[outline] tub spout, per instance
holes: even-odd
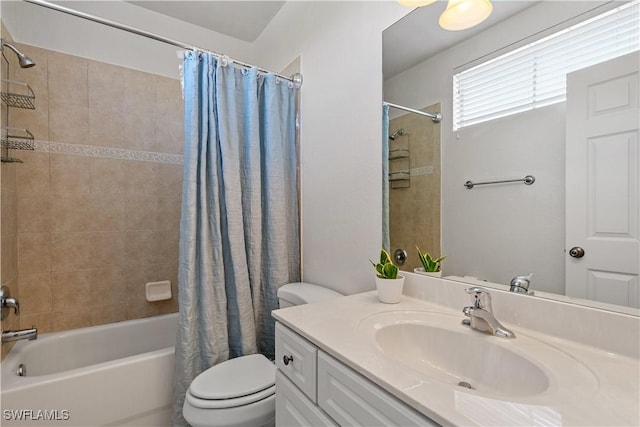
[[[29,329],[3,331],[2,333],[1,342],[3,343],[21,340],[27,339],[28,340],[33,340],[37,339],[37,328],[33,327]]]

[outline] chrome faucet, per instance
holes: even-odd
[[[18,300],[10,296],[10,289],[6,286],[0,286],[0,303],[1,313],[0,317],[2,321],[8,316],[10,309],[13,309],[15,315],[19,315],[20,311]],[[29,340],[33,340],[37,339],[37,329],[32,326],[32,328],[19,330],[12,330],[2,331],[1,338],[1,343],[16,341],[25,339]]]
[[[491,302],[491,296],[487,290],[481,287],[466,288],[466,292],[472,296],[473,300],[473,306],[464,307],[463,312],[470,319],[463,319],[462,324],[470,327],[481,332],[486,332],[499,337],[508,338],[515,338],[515,334],[496,320],[493,314]]]
[[[530,290],[529,289],[530,284],[533,273],[529,273],[528,275],[519,275],[513,278],[510,283],[510,291],[512,292],[530,295],[534,295],[534,291]]]
[[[3,343],[22,340],[26,339],[29,340],[33,340],[37,339],[37,328],[32,326],[32,328],[19,330],[11,330],[3,331],[1,337],[1,342]]]

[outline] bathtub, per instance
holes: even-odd
[[[1,364],[0,403],[2,411],[1,426],[23,425],[98,426],[170,426],[174,367],[174,350],[177,322],[177,313],[157,317],[127,321],[43,335],[34,341],[17,342]],[[22,363],[26,368],[26,376],[17,376],[17,370]]]

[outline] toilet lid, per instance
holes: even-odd
[[[231,359],[210,368],[196,377],[190,385],[189,392],[196,398],[209,400],[232,399],[257,393],[272,387],[275,383],[275,375],[276,369],[274,364],[261,354],[255,354]]]

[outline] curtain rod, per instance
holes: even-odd
[[[410,112],[431,118],[434,123],[439,123],[442,119],[442,113],[434,113],[436,114],[429,113],[403,106],[387,102],[383,102],[383,105],[402,110]]]
[[[208,53],[219,58],[225,57],[224,55],[205,49],[194,46],[133,27],[72,9],[43,0],[24,0],[25,2],[54,10],[70,15],[91,21],[125,31],[144,37],[184,49],[194,51],[200,51]],[[293,83],[295,88],[298,89],[302,86],[302,75],[298,73],[291,76],[286,76],[249,64],[234,59],[230,59],[233,63],[246,68],[255,68],[262,73],[269,73]]]

